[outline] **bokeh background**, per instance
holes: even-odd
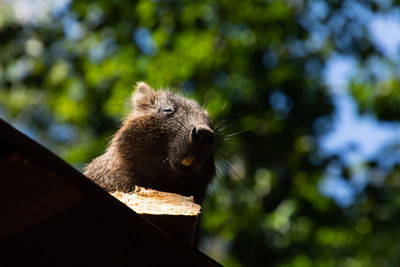
[[[397,266],[400,262],[400,48],[400,1],[372,1],[353,0],[339,1],[301,0],[201,1],[161,0],[145,1],[0,0],[0,116],[26,134],[52,150],[79,170],[92,158],[102,153],[121,120],[129,111],[128,98],[136,82],[143,80],[153,86],[174,88],[204,104],[212,115],[214,121],[224,123],[226,143],[219,153],[219,173],[203,209],[201,250],[226,266]]]

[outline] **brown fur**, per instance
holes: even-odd
[[[104,154],[94,159],[85,169],[85,175],[108,191],[120,190],[126,192],[134,190],[135,185],[151,188],[162,191],[171,192],[187,195],[193,195],[197,203],[201,203],[204,198],[207,188],[215,173],[215,168],[212,144],[214,137],[209,116],[196,102],[165,90],[154,91],[146,84],[140,81],[132,98],[133,108],[131,112],[123,122],[122,127],[116,132]],[[183,165],[182,160],[195,156],[194,162],[188,167]]]

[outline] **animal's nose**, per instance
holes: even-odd
[[[214,131],[207,126],[203,125],[198,125],[194,127],[193,126],[191,133],[191,137],[193,141],[207,146],[212,146],[214,142]]]

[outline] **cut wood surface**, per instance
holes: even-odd
[[[200,214],[201,206],[195,203],[193,197],[188,197],[173,193],[163,192],[136,186],[135,191],[128,193],[118,191],[110,193],[115,197],[132,209],[137,213],[142,214],[167,215],[175,215],[196,216]]]
[[[135,191],[128,193],[117,191],[110,194],[155,225],[173,237],[187,244],[192,246],[194,242],[198,218],[201,208],[202,207],[194,202],[194,198],[172,193],[163,192],[136,186]]]

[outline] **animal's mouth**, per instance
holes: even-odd
[[[169,161],[169,162],[174,172],[179,173],[183,173],[197,169],[202,166],[203,162],[204,161],[202,156],[197,154],[195,155],[191,154],[193,155],[188,155],[180,159],[174,158],[176,159],[171,158],[170,156]]]
[[[185,158],[181,161],[182,165],[187,166],[185,167],[190,167],[194,161],[195,160],[195,156],[190,156],[192,157]]]

